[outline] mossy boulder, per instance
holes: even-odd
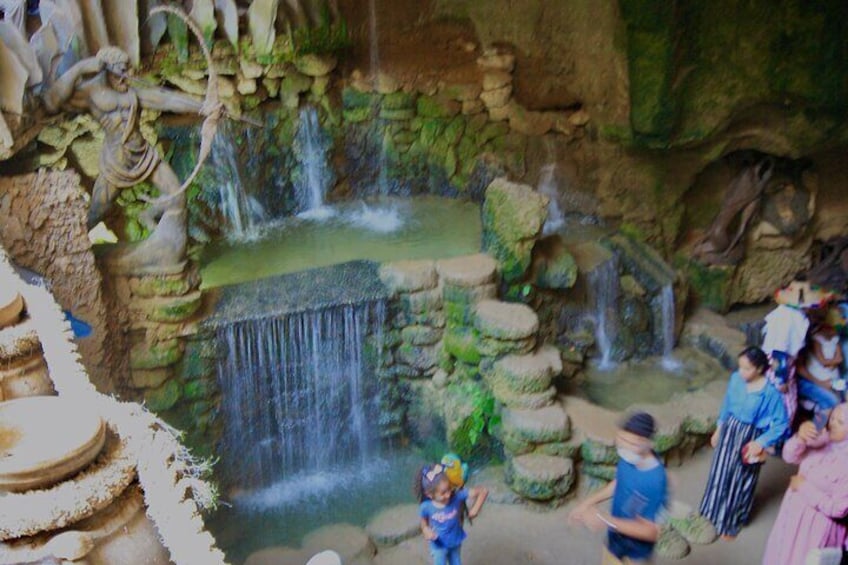
[[[461,286],[449,283],[443,285],[442,293],[445,304],[449,302],[466,305],[473,305],[481,300],[488,299],[495,299],[497,296],[497,290],[496,285],[490,283],[472,287]]]
[[[401,294],[400,299],[400,305],[403,312],[407,314],[420,314],[442,309],[442,295],[439,289],[431,289]]]
[[[736,266],[707,266],[686,258],[678,257],[675,262],[678,267],[684,269],[693,295],[698,303],[712,310],[722,313],[727,312],[732,304],[730,288],[736,271]]]
[[[150,321],[162,323],[177,323],[188,319],[199,309],[202,303],[202,295],[199,290],[182,296],[165,297],[161,296],[144,299],[137,299],[132,302],[131,308],[141,313]]]
[[[177,380],[172,379],[167,381],[158,388],[149,390],[145,392],[144,397],[145,404],[148,409],[156,413],[166,410],[175,405],[182,395],[181,386]]]
[[[153,369],[171,366],[175,364],[182,358],[183,350],[179,339],[154,342],[155,343],[140,342],[132,346],[130,352],[130,369]]]
[[[405,327],[401,331],[401,336],[403,341],[415,346],[423,346],[435,344],[441,339],[443,331],[438,328],[433,328],[429,326],[415,325]]]
[[[531,354],[525,355],[509,355],[495,362],[487,378],[497,390],[508,391],[517,394],[536,394],[543,393],[549,389],[553,377],[561,372],[562,366],[558,351],[550,346],[546,346]]]
[[[461,113],[461,105],[458,101],[442,96],[434,96],[436,97],[422,95],[417,98],[417,111],[418,115],[424,118],[451,118]]]
[[[477,330],[484,336],[502,340],[523,340],[534,336],[539,328],[539,320],[537,314],[530,308],[524,304],[510,303],[493,300],[483,300],[476,304],[474,324]]]
[[[533,443],[560,442],[569,439],[571,431],[570,424],[570,419],[560,404],[554,404],[540,409],[504,409],[502,415],[502,424],[504,432],[526,440]]]
[[[476,255],[463,256],[447,259],[439,260],[436,264],[437,271],[445,285],[451,285],[459,287],[477,287],[489,284],[494,282],[497,274],[497,262],[490,256],[486,254],[474,254]]]
[[[446,329],[443,338],[443,349],[454,357],[466,363],[477,365],[482,357],[478,347],[477,335],[473,330],[466,328],[455,327]]]
[[[516,340],[505,340],[484,336],[480,336],[477,346],[479,351],[483,356],[488,357],[497,358],[505,355],[516,354],[521,355],[529,353],[536,347],[536,340],[535,336]]]
[[[515,282],[521,279],[531,264],[532,250],[547,215],[548,199],[529,186],[510,182],[503,178],[493,180],[487,188],[482,212],[483,234],[483,249],[492,255],[501,266],[503,278],[507,282]]]
[[[437,286],[438,280],[434,262],[429,260],[419,261],[401,261],[386,263],[380,266],[379,273],[380,279],[394,292],[411,292],[432,289]]]
[[[615,477],[617,466],[609,464],[598,464],[584,463],[581,467],[581,473],[605,481],[612,481]]]
[[[594,464],[598,464],[615,465],[619,459],[614,445],[604,443],[591,439],[586,438],[581,445],[580,450],[581,456],[584,461]]]
[[[507,484],[517,493],[526,498],[533,500],[544,501],[564,496],[569,492],[574,481],[574,475],[573,462],[569,459],[541,454],[528,454],[509,459],[506,464],[504,474]]]
[[[537,257],[533,258],[534,266],[533,270],[534,274],[533,279],[535,284],[538,288],[554,290],[565,290],[571,288],[575,283],[577,279],[578,267],[572,255],[562,246],[557,246],[546,254],[539,254],[534,250],[533,254]]]

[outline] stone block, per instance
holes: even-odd
[[[514,436],[523,438],[530,442],[537,443],[557,442],[568,440],[570,436],[570,419],[560,404],[555,404],[539,409],[504,409],[502,417],[502,424],[505,432]]]
[[[137,369],[154,369],[172,366],[180,360],[183,352],[180,340],[175,339],[166,341],[152,343],[140,342],[133,345],[130,351],[130,368],[134,370]]]
[[[438,279],[434,261],[428,260],[420,261],[401,261],[385,263],[380,266],[379,275],[382,282],[394,292],[412,292],[436,288]]]
[[[491,256],[484,254],[471,255],[439,260],[436,264],[436,268],[444,284],[449,284],[461,287],[476,287],[495,282],[497,271],[497,264]]]
[[[405,342],[415,346],[421,346],[432,345],[436,343],[442,338],[443,330],[427,326],[418,325],[406,326],[401,331],[401,339]]]
[[[540,454],[529,454],[513,458],[507,461],[505,468],[505,477],[507,482],[513,490],[522,496],[534,500],[544,501],[564,496],[569,492],[574,482],[574,475],[573,462],[569,459]]]
[[[524,304],[503,302],[495,300],[484,300],[477,303],[475,311],[475,318],[474,323],[477,330],[484,336],[504,340],[522,340],[535,336],[539,326],[539,320],[537,315],[531,308]]]

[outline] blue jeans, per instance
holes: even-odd
[[[430,546],[430,551],[434,565],[461,565],[461,556],[460,558],[461,545],[454,548],[437,547],[432,544]]]
[[[827,390],[820,386],[804,378],[799,378],[797,383],[798,389],[798,394],[800,398],[809,400],[816,404],[818,410],[827,411],[833,408],[841,402],[840,395],[836,392],[831,390]]]

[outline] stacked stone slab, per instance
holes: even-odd
[[[476,62],[483,73],[482,93],[479,95],[487,110],[492,121],[501,121],[508,118],[513,91],[513,72],[515,64],[515,56],[510,53],[501,52],[496,49],[486,49]]]
[[[211,428],[219,397],[215,369],[215,353],[209,345],[208,336],[198,334],[197,322],[203,303],[199,275],[195,265],[189,263],[183,271],[173,274],[145,275],[110,275],[108,288],[110,298],[115,305],[115,330],[121,332],[129,348],[128,368],[129,378],[124,385],[128,396],[144,402],[146,407],[187,433],[187,442],[200,453],[209,453],[214,442],[208,435],[214,433]]]
[[[392,322],[392,330],[394,337],[390,337],[389,345],[395,346],[393,372],[401,376],[412,378],[430,376],[436,371],[445,321],[442,306],[441,290],[434,262],[430,260],[402,261],[383,264],[380,269],[380,278],[395,296],[398,311]]]
[[[567,443],[570,437],[570,421],[562,405],[555,401],[556,391],[552,384],[553,378],[562,372],[562,364],[558,350],[551,346],[537,346],[538,316],[526,305],[487,300],[478,303],[475,313],[475,327],[480,335],[480,349],[485,358],[481,363],[484,377],[502,408],[502,416],[500,436],[508,456],[505,472],[505,479],[514,491],[529,499],[543,501],[560,498],[567,494],[573,483],[573,465],[570,455],[572,450]]]

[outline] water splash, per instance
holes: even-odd
[[[661,362],[662,367],[668,371],[679,371],[682,367],[682,363],[672,355],[675,344],[675,301],[673,289],[671,284],[662,285],[660,296],[661,305],[663,354]]]
[[[379,301],[335,306],[315,311],[292,313],[280,318],[252,320],[230,324],[218,329],[217,338],[221,350],[229,353],[218,363],[218,377],[221,389],[224,436],[222,454],[223,472],[229,483],[248,489],[265,487],[294,476],[324,473],[348,464],[362,464],[379,455],[379,430],[380,396],[373,362],[364,353],[365,339],[372,333],[375,343],[382,343],[381,333],[386,319],[385,302]]]
[[[295,140],[296,151],[299,157],[299,174],[295,179],[295,194],[299,211],[298,216],[305,219],[320,220],[334,216],[334,210],[325,205],[325,196],[333,181],[333,175],[328,163],[328,156],[330,140],[321,127],[317,110],[313,107],[308,106],[301,109],[299,116],[299,125]]]
[[[549,235],[558,232],[565,225],[565,218],[562,210],[559,204],[559,196],[557,183],[555,177],[556,164],[553,163],[542,166],[538,187],[537,188],[538,192],[548,197],[549,201],[547,212],[547,217],[543,226],[543,235]]]
[[[597,367],[600,370],[611,370],[617,365],[613,359],[613,346],[611,336],[615,336],[617,325],[617,319],[619,284],[618,268],[614,257],[598,265],[598,266],[588,274],[589,283],[588,288],[589,300],[593,307],[596,345],[601,354],[601,358]]]
[[[251,183],[247,173],[257,164],[249,163],[244,166],[240,165],[237,136],[231,127],[225,122],[212,144],[209,171],[212,177],[212,181],[218,190],[219,211],[223,217],[226,225],[226,232],[228,239],[243,241],[255,240],[261,237],[261,227],[269,219],[262,206],[253,196],[249,195],[246,189]],[[253,145],[255,132],[248,130],[243,133],[245,137],[244,142]]]
[[[400,210],[398,206],[383,205],[373,206],[362,204],[359,208],[351,212],[345,216],[345,220],[352,225],[364,229],[378,233],[391,233],[397,231],[405,224]]]

